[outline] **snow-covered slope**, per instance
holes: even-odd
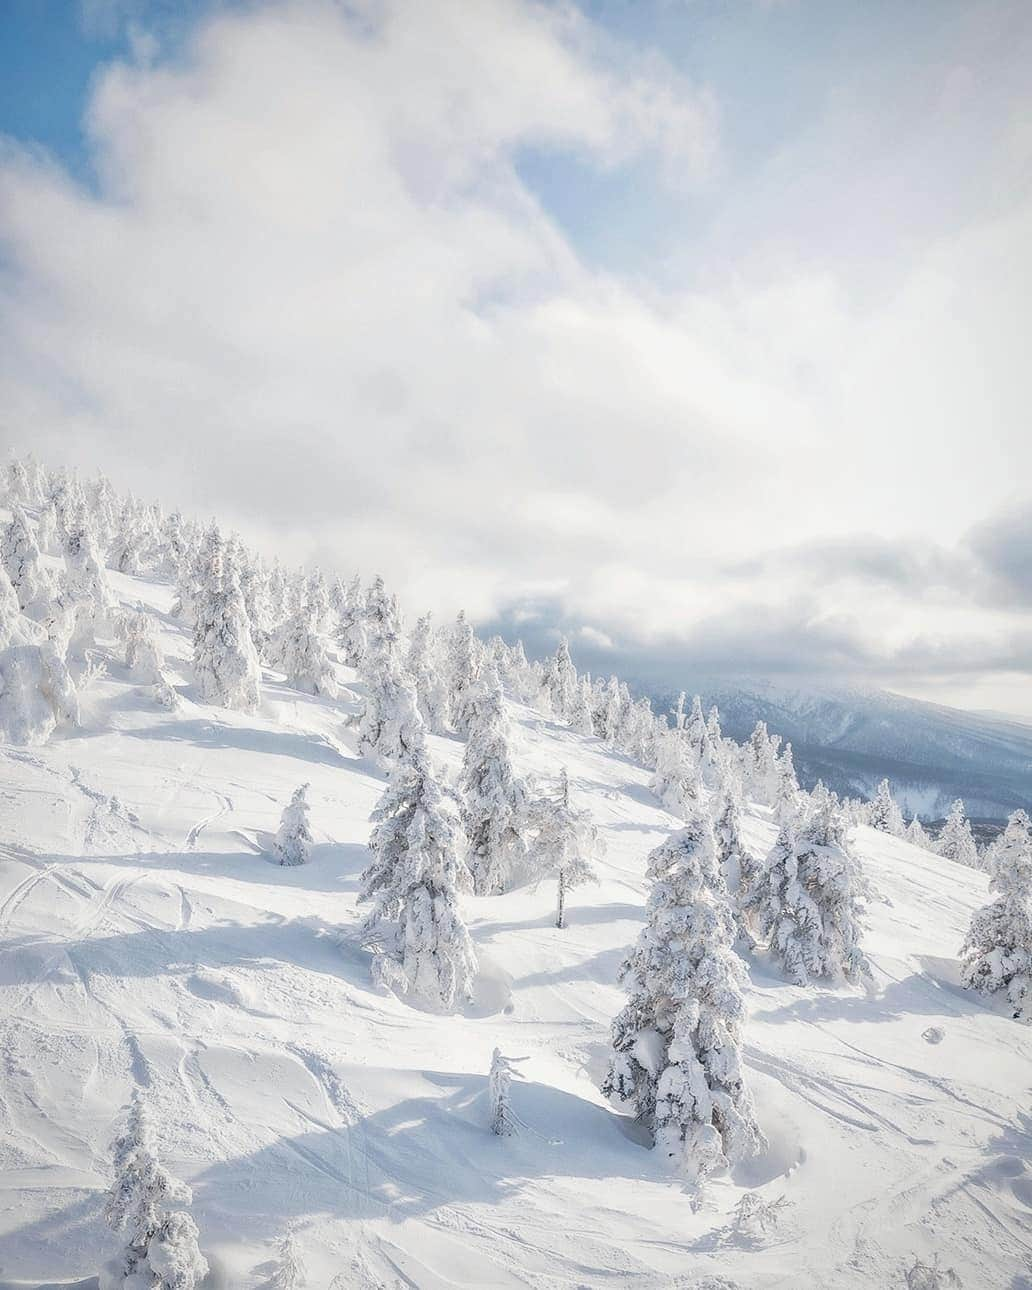
[[[866,687],[809,683],[797,686],[753,677],[692,677],[685,686],[719,707],[724,731],[739,740],[746,738],[758,719],[791,743],[801,782],[808,788],[819,778],[842,795],[871,797],[880,779],[888,776],[894,793],[908,815],[916,813],[926,820],[942,819],[954,799],[961,796],[971,817],[1002,820],[1016,808],[1032,809],[1032,727],[997,714],[967,712]],[[676,696],[666,692],[656,695],[656,711],[667,711]]]
[[[902,1285],[901,1260],[939,1253],[969,1287],[1021,1287],[1032,1274],[1032,1033],[958,988],[955,960],[971,911],[986,898],[986,878],[863,828],[854,838],[874,890],[866,946],[875,967],[872,990],[797,989],[752,960],[746,1062],[769,1148],[759,1159],[710,1185],[702,1207],[599,1095],[611,1018],[623,1001],[616,968],[641,925],[645,854],[678,824],[651,797],[642,767],[514,705],[519,769],[553,776],[563,764],[608,844],[599,884],[572,893],[567,931],[553,928],[551,886],[466,902],[482,966],[476,1001],[462,1016],[434,1017],[371,987],[368,957],[356,944],[356,886],[382,775],[357,755],[343,719],[356,706],[300,695],[267,675],[261,715],[247,718],[191,702],[188,638],[168,614],[169,589],[111,574],[119,596],[155,606],[183,708],[168,713],[131,685],[117,663],[84,694],[84,728],[37,751],[4,750],[0,766],[0,1284],[36,1286],[93,1277],[110,1244],[100,1214],[113,1123],[135,1086],[148,1089],[164,1159],[189,1182],[213,1285],[240,1290],[269,1284],[276,1239],[295,1224],[314,1287],[595,1286],[888,1287]],[[266,848],[284,802],[308,780],[317,845],[311,864],[291,871],[271,865]],[[513,1095],[522,1133],[502,1140],[487,1132],[486,1077],[493,1048],[526,1060]],[[771,1232],[736,1234],[730,1215],[746,1189],[790,1202]],[[746,817],[746,840],[762,851],[774,835],[765,811]],[[434,757],[457,768],[462,744],[435,737]]]

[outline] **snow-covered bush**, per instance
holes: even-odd
[[[375,825],[368,844],[373,858],[362,876],[360,899],[374,900],[376,905],[363,926],[367,944],[375,951],[372,968],[374,980],[418,998],[434,1010],[449,1011],[470,994],[477,967],[475,951],[459,908],[460,885],[468,882],[468,872],[459,857],[459,830],[454,811],[435,779],[424,751],[396,764],[382,798],[371,816]]]
[[[208,1265],[199,1248],[197,1226],[186,1211],[172,1206],[188,1206],[192,1198],[190,1188],[175,1178],[158,1162],[153,1128],[143,1097],[136,1091],[125,1129],[113,1147],[115,1176],[105,1207],[106,1222],[124,1239],[122,1250],[100,1271],[99,1290],[194,1290],[208,1273]]]
[[[998,893],[996,900],[973,913],[963,950],[962,979],[967,987],[988,994],[1004,991],[1016,1017],[1032,1018],[1032,833],[1026,812],[1019,811],[1012,814],[994,850],[990,889]]]
[[[280,865],[297,866],[308,862],[314,840],[311,832],[307,796],[309,786],[306,782],[295,790],[290,801],[283,810],[273,849]]]
[[[630,1110],[652,1132],[656,1147],[700,1180],[722,1165],[754,1154],[762,1140],[741,1065],[745,966],[732,948],[733,924],[724,902],[710,825],[699,812],[649,855],[647,870],[650,887],[646,908],[646,925],[620,973],[631,999],[612,1024],[613,1055],[602,1091],[619,1106]]]
[[[870,970],[860,947],[861,931],[859,899],[864,884],[859,865],[845,838],[845,818],[831,794],[817,800],[808,819],[784,817],[774,846],[744,905],[755,914],[761,934],[769,939],[769,947],[793,982],[806,986],[812,978],[858,980]]]
[[[564,928],[566,897],[569,890],[584,883],[598,881],[593,861],[603,851],[603,843],[587,811],[575,807],[571,802],[568,776],[565,766],[560,772],[556,790],[533,801],[528,808],[528,816],[534,835],[530,846],[532,869],[538,876],[554,876],[557,882],[556,928]]]
[[[514,771],[509,744],[509,727],[505,716],[501,685],[492,663],[484,667],[480,683],[480,694],[475,704],[461,773],[462,819],[468,842],[468,863],[477,895],[490,895],[506,890],[525,870],[527,850],[524,837],[527,809],[526,788]]]
[[[980,867],[978,852],[971,829],[970,824],[965,815],[964,802],[957,798],[953,803],[935,843],[935,853],[944,858],[974,868]]]
[[[515,1068],[514,1061],[523,1059],[514,1059],[504,1056],[497,1046],[493,1051],[488,1083],[490,1110],[490,1129],[496,1136],[515,1136],[518,1130],[518,1122],[511,1104],[511,1085],[513,1078],[522,1079],[522,1073]]]

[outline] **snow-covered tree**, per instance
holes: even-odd
[[[769,805],[775,801],[780,780],[777,761],[780,737],[770,735],[764,722],[758,721],[747,743],[742,750],[744,785],[747,795],[762,804]]]
[[[682,830],[674,833],[648,856],[649,889],[645,925],[620,974],[631,998],[612,1024],[613,1055],[602,1091],[618,1105],[631,1111],[653,1134],[655,1146],[700,1181],[723,1164],[754,1155],[762,1141],[741,1063],[742,1030],[746,1015],[742,991],[747,971],[732,947],[733,925],[726,909],[709,822],[697,812]]]
[[[955,799],[936,840],[935,853],[944,858],[974,868],[980,867],[977,846],[974,840],[969,822],[966,818],[964,804],[961,799]]]
[[[20,612],[16,595],[5,570],[0,564],[0,741],[21,745],[45,743],[59,724],[77,724],[79,715],[76,691],[64,659],[41,627]]]
[[[1032,832],[1027,814],[1019,810],[1011,815],[994,851],[990,889],[998,893],[996,900],[974,912],[962,951],[962,979],[967,987],[988,994],[1004,991],[1016,1017],[1025,1017],[1032,1022]]]
[[[271,665],[282,670],[289,685],[306,693],[336,698],[339,692],[333,663],[327,651],[325,641],[318,629],[319,610],[317,604],[307,601],[300,605],[272,637],[265,651]]]
[[[436,781],[424,751],[396,764],[384,793],[372,815],[374,827],[369,844],[372,860],[363,874],[360,898],[376,901],[364,927],[367,943],[376,950],[372,967],[374,980],[416,997],[435,1010],[452,1011],[457,1002],[470,995],[477,966],[475,951],[459,909],[460,886],[469,876],[459,857],[459,832],[453,809]]]
[[[906,827],[904,834],[905,840],[912,845],[925,850],[932,850],[932,843],[918,816],[916,814]]]
[[[427,728],[431,733],[440,734],[446,732],[448,717],[448,689],[443,672],[443,666],[436,636],[432,626],[431,614],[419,618],[412,633],[407,659],[407,668],[415,687],[419,711]]]
[[[845,838],[845,818],[835,799],[828,793],[818,800],[805,822],[799,817],[784,816],[775,844],[745,903],[746,909],[754,911],[762,935],[769,939],[769,947],[793,982],[806,986],[812,978],[858,980],[870,971],[860,947],[862,929],[859,904],[863,883],[859,865]]]
[[[902,813],[892,793],[888,778],[883,778],[878,785],[875,795],[870,804],[868,818],[868,822],[871,827],[896,837],[903,837],[904,825]]]
[[[153,616],[140,605],[136,609],[125,610],[115,619],[115,635],[125,646],[125,664],[134,680],[142,684],[153,685],[164,681],[164,657]]]
[[[795,771],[791,744],[786,743],[780,754],[775,759],[774,813],[777,820],[795,813],[799,810],[803,796]]]
[[[379,651],[368,651],[363,661],[362,670],[366,688],[366,698],[358,729],[358,748],[362,754],[373,758],[385,766],[395,761],[410,759],[425,750],[425,729],[419,713],[415,688],[410,677],[401,666],[394,649],[386,648]]]
[[[552,714],[559,720],[569,720],[578,688],[578,679],[576,670],[572,662],[567,640],[562,638],[554,654],[548,661],[546,665],[544,684]]]
[[[759,863],[744,844],[741,835],[741,793],[737,783],[727,775],[722,782],[716,796],[716,812],[714,822],[714,837],[718,867],[730,897],[740,930],[745,930],[743,904],[760,871]]]
[[[40,563],[41,551],[23,510],[17,505],[13,508],[12,519],[0,535],[0,560],[17,595],[20,608],[34,618],[39,618],[43,602],[49,600],[53,593],[51,582]]]
[[[103,634],[109,627],[114,601],[103,564],[98,553],[96,541],[83,507],[79,507],[68,519],[64,547],[66,571],[66,594],[74,613],[73,640],[83,645],[94,642],[98,634]]]
[[[566,895],[571,888],[598,880],[593,861],[601,853],[603,844],[588,812],[574,806],[571,801],[568,775],[565,767],[561,769],[556,790],[532,802],[528,813],[534,836],[530,848],[534,870],[541,876],[556,876],[557,882],[556,928],[565,928]]]
[[[158,1161],[153,1127],[142,1096],[136,1092],[124,1132],[117,1138],[114,1150],[115,1176],[105,1208],[105,1217],[112,1228],[123,1237],[124,1247],[101,1271],[98,1290],[196,1290],[208,1271],[208,1263],[199,1250],[197,1226],[187,1211],[175,1206],[188,1206],[192,1198],[190,1188],[172,1176]]]
[[[288,1230],[278,1243],[276,1267],[269,1283],[270,1290],[304,1290],[308,1283],[307,1270],[299,1243],[294,1230]]]
[[[446,668],[449,688],[449,715],[451,727],[463,738],[467,737],[472,717],[481,662],[481,648],[464,613],[460,612],[450,635]]]
[[[488,1083],[490,1107],[490,1129],[496,1136],[515,1136],[518,1131],[518,1121],[511,1105],[511,1084],[513,1079],[523,1079],[522,1073],[514,1067],[517,1060],[504,1056],[497,1046],[493,1051]]]
[[[308,862],[314,841],[311,830],[309,816],[310,807],[307,798],[309,783],[304,783],[295,790],[290,801],[283,810],[273,849],[280,865],[297,866]]]
[[[570,704],[566,715],[571,727],[576,733],[587,736],[593,736],[594,730],[592,712],[590,679],[586,677],[577,681],[574,687]]]
[[[216,534],[207,544],[209,563],[194,603],[194,666],[202,700],[207,703],[248,711],[256,709],[260,701],[260,666],[235,570],[224,558],[223,547]]]
[[[460,783],[462,798],[462,819],[469,847],[467,860],[473,879],[474,891],[480,895],[490,895],[506,890],[525,870],[527,850],[524,838],[527,810],[527,795],[525,787],[513,768],[509,743],[509,727],[505,714],[501,685],[493,663],[487,663],[481,673],[479,698],[474,705]]]
[[[339,608],[339,624],[338,637],[345,665],[352,667],[358,667],[366,653],[367,643],[365,605],[362,597],[360,576],[356,575],[346,588],[344,601]]]
[[[377,574],[366,593],[364,625],[367,651],[379,653],[383,649],[397,647],[401,633],[401,617],[396,597],[387,593],[383,578]]]
[[[702,799],[702,787],[698,764],[695,760],[682,728],[661,728],[655,743],[655,767],[651,783],[652,790],[662,803],[671,813],[687,819],[700,807]]]

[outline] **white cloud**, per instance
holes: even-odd
[[[99,177],[91,194],[35,155],[9,147],[0,159],[0,237],[9,271],[1,281],[0,394],[12,439],[54,458],[101,464],[140,491],[204,514],[216,511],[288,556],[388,575],[415,607],[467,608],[481,617],[546,594],[587,644],[673,650],[692,641],[786,658],[790,649],[756,650],[765,623],[807,635],[814,666],[877,662],[883,628],[899,650],[917,649],[932,625],[920,590],[813,572],[791,559],[749,573],[736,566],[782,546],[847,550],[856,531],[881,544],[955,543],[972,523],[1005,503],[1032,464],[1022,346],[1032,221],[1023,200],[934,239],[875,301],[864,301],[824,261],[714,260],[694,290],[622,279],[587,267],[518,176],[523,149],[615,173],[628,164],[691,201],[720,171],[717,102],[663,62],[613,46],[573,8],[501,0],[342,4],[297,1],[228,12],[209,21],[180,57],[109,67],[98,80],[86,119]],[[1005,164],[1019,174],[1024,155],[1014,134]],[[1010,627],[980,619],[986,639],[1002,641]],[[945,625],[968,643],[971,623]]]

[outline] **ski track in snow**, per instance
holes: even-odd
[[[691,1287],[718,1275],[747,1290],[895,1288],[904,1258],[941,1256],[973,1288],[1021,1290],[1032,1274],[1032,1032],[958,989],[943,966],[954,959],[972,909],[986,899],[985,879],[862,829],[856,842],[875,889],[867,946],[877,974],[873,990],[798,989],[782,982],[759,955],[752,962],[745,1058],[769,1148],[758,1161],[710,1184],[699,1206],[597,1093],[613,1015],[625,1000],[615,974],[642,921],[644,857],[678,823],[650,797],[641,767],[514,705],[519,769],[545,779],[567,763],[574,791],[592,810],[608,845],[599,883],[571,893],[569,928],[553,929],[551,884],[466,903],[469,920],[490,975],[490,1003],[471,1015],[436,1018],[374,988],[353,937],[370,814],[384,781],[348,750],[343,713],[324,701],[292,696],[288,723],[185,707],[175,713],[126,706],[127,687],[107,676],[90,687],[94,729],[31,753],[4,751],[12,785],[0,824],[0,1275],[30,1285],[92,1276],[109,1245],[98,1217],[113,1126],[134,1085],[148,1088],[164,1156],[195,1189],[194,1213],[225,1287],[254,1290],[267,1284],[271,1242],[297,1223],[314,1286]],[[294,788],[308,779],[319,845],[310,866],[283,872],[260,849]],[[486,1071],[493,1047],[527,1059],[513,1094],[522,1133],[500,1141],[486,1131]],[[744,1189],[792,1205],[776,1230],[744,1239],[730,1219]],[[769,812],[747,817],[746,836],[758,848],[773,838]],[[462,758],[459,741],[434,738],[433,754],[453,772]],[[164,591],[111,575],[129,603]],[[163,618],[166,653],[184,653],[184,634]],[[933,1025],[944,1033],[935,1046],[921,1037]]]

